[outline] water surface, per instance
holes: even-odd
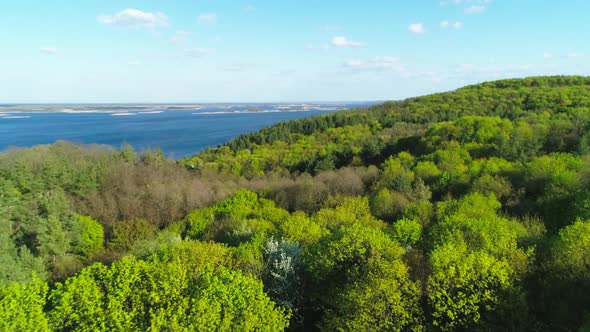
[[[255,104],[175,105],[8,105],[0,108],[0,150],[4,151],[12,147],[28,147],[40,144],[49,144],[61,139],[82,144],[103,144],[119,147],[126,142],[139,151],[160,147],[168,157],[179,158],[194,154],[205,148],[220,145],[240,134],[255,131],[278,122],[368,105],[372,103],[359,103],[331,104]]]

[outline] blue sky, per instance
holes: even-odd
[[[388,100],[453,89],[468,84],[502,78],[552,74],[590,74],[590,0],[543,1],[535,0],[377,0],[351,1],[319,0],[136,0],[51,0],[5,0],[0,3],[0,103],[103,102],[248,102]]]

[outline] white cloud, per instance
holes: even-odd
[[[57,53],[57,48],[53,47],[41,47],[39,50],[41,53],[49,55],[53,55]]]
[[[142,64],[142,62],[138,60],[131,60],[130,62],[129,60],[127,64],[131,66],[138,66]]]
[[[218,22],[218,18],[217,14],[213,13],[206,13],[198,16],[197,20],[199,24],[206,25],[213,25],[217,23]]]
[[[354,68],[360,68],[366,65],[366,62],[356,59],[354,60],[350,60],[345,63],[345,67]]]
[[[553,55],[550,53],[546,52],[543,54],[543,58],[545,59],[549,59],[553,58]]]
[[[329,44],[324,44],[320,45],[314,44],[309,44],[305,46],[307,50],[320,50],[325,51],[329,50],[333,48],[342,48],[351,47],[355,48],[359,47],[363,47],[367,45],[365,42],[354,41],[343,36],[334,36]],[[326,27],[321,27],[324,29],[327,31]]]
[[[572,58],[576,58],[580,56],[578,53],[573,52],[568,54],[567,55],[566,57],[571,59]]]
[[[463,23],[459,21],[452,23],[446,20],[445,20],[440,23],[441,28],[446,29],[453,29],[458,30],[462,28],[463,27]]]
[[[366,45],[365,43],[349,40],[348,38],[341,36],[337,36],[332,38],[331,44],[336,47],[361,47]]]
[[[464,10],[465,15],[466,14],[480,14],[486,11],[486,7],[482,5],[473,5],[469,7],[466,7]]]
[[[422,34],[426,33],[426,29],[423,23],[413,23],[408,26],[408,30],[413,33],[418,34]]]
[[[220,67],[221,70],[231,72],[243,72],[254,68],[257,66],[253,63],[235,63],[237,64],[233,64]]]
[[[204,48],[194,48],[190,49],[187,49],[186,51],[186,55],[190,57],[196,58],[200,58],[205,56],[213,52],[213,50],[212,49]]]
[[[480,14],[486,11],[488,5],[490,5],[494,0],[442,0],[440,3],[441,6],[449,6],[447,5],[456,6],[464,6],[464,13],[469,15],[472,14]]]
[[[439,73],[435,71],[418,71],[416,72],[404,71],[399,74],[404,78],[409,79],[416,79],[429,81],[434,83],[438,83],[442,82],[443,78],[440,73]]]
[[[340,27],[336,25],[334,25],[326,24],[321,27],[322,30],[327,32],[331,32],[335,31],[340,30]]]
[[[458,6],[460,5],[477,4],[484,5],[489,4],[494,0],[448,0],[446,1],[442,1],[440,2],[441,6],[452,5]]]
[[[465,71],[471,71],[475,69],[476,67],[472,64],[460,64],[459,66],[460,70]]]
[[[353,59],[355,60],[350,60],[344,63],[344,67],[348,69],[358,70],[365,71],[392,71],[401,73],[406,71],[405,65],[401,64],[400,59],[396,57],[386,56],[378,56],[365,60]]]
[[[256,10],[256,7],[251,4],[249,4],[243,9],[247,12],[251,12]]]
[[[176,31],[174,35],[171,37],[170,38],[170,42],[174,44],[180,44],[185,43],[187,38],[190,34],[189,32],[185,31]]]
[[[154,28],[166,26],[168,25],[168,19],[166,15],[160,12],[151,13],[135,9],[126,9],[113,15],[101,15],[97,17],[97,21],[102,24],[108,25],[123,26],[137,28]]]
[[[508,77],[513,77],[530,76],[536,68],[533,64],[505,64],[489,63],[487,64],[482,64],[478,65],[470,64],[463,64],[459,65],[453,70],[448,73],[448,78],[455,79],[459,78],[462,79],[469,78],[471,79],[476,78],[481,80],[493,78]]]
[[[308,44],[307,46],[306,44],[306,49],[309,50],[328,50],[332,47],[328,44],[320,45]]]

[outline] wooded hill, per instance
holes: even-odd
[[[76,146],[63,142],[0,154],[0,330],[74,331],[119,330],[228,330],[491,331],[586,331],[590,326],[590,77],[559,76],[497,81],[466,87],[455,91],[387,103],[362,110],[352,110],[281,123],[176,162],[165,159],[159,150],[137,154],[127,145],[118,150],[92,146]]]

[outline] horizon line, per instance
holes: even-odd
[[[329,104],[355,103],[378,102],[383,102],[395,100],[395,99],[369,99],[365,100],[308,100],[286,101],[238,101],[216,102],[29,102],[0,102],[0,107],[4,107],[12,105],[22,105],[26,106],[31,105],[198,105],[207,104],[211,105],[216,104],[279,104],[296,103],[300,104],[305,103],[318,103]]]

